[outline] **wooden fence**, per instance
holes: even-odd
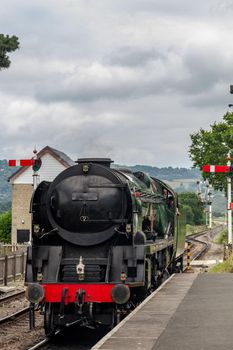
[[[3,285],[7,286],[9,282],[14,281],[21,278],[24,278],[26,262],[26,254],[27,246],[25,245],[20,245],[22,246],[17,245],[11,246],[13,245],[0,245],[0,284],[5,284]]]
[[[28,246],[29,245],[23,244],[4,244],[0,243],[0,257],[7,254],[14,252],[22,251],[26,251]]]

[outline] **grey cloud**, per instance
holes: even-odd
[[[180,92],[184,94],[184,105],[201,108],[202,107],[220,106],[225,107],[227,103],[229,86],[231,82],[231,69],[233,57],[232,53],[224,51],[224,43],[222,48],[219,44],[218,49],[212,45],[203,47],[195,45],[187,50],[185,55],[183,57],[184,70],[186,70],[187,74],[186,78],[182,80],[175,85]]]
[[[126,65],[131,63],[124,56],[124,65],[120,66],[119,60],[115,60],[118,64],[116,70],[114,67],[98,65],[101,72],[100,75],[93,76],[91,66],[90,70],[85,68],[85,76],[81,67],[74,73],[52,76],[49,82],[47,81],[44,87],[40,84],[37,86],[35,96],[40,100],[45,102],[58,101],[69,101],[73,103],[85,102],[86,103],[99,100],[120,100],[141,98],[145,96],[159,96],[162,94],[177,93],[181,93],[185,96],[184,100],[189,96],[195,95],[197,100],[200,93],[208,94],[218,84],[229,79],[230,61],[223,64],[225,58],[223,54],[219,55],[207,48],[203,51],[199,47],[194,50],[190,50],[184,58],[177,56],[174,62],[169,59],[169,55],[156,61],[151,61],[151,64],[143,62],[140,66],[138,56],[131,66]]]
[[[222,112],[219,113],[225,114],[228,104],[233,102],[232,100],[233,100],[228,91],[229,91],[229,85],[225,83],[226,84],[218,85],[215,88],[205,92],[206,93],[201,93],[196,95],[190,96],[187,98],[184,104],[188,107],[195,107],[201,109],[205,108],[208,109],[217,108],[221,107]]]
[[[146,63],[160,59],[164,59],[165,57],[165,53],[153,48],[133,47],[127,46],[129,47],[124,47],[118,48],[118,50],[111,53],[105,57],[104,56],[103,63],[105,63],[111,65],[121,66],[136,67],[143,67]]]
[[[223,13],[228,15],[232,15],[233,7],[233,5],[232,0],[215,0],[211,7],[211,10],[214,12],[218,12],[218,14],[222,12]]]
[[[64,76],[56,77],[54,81],[47,82],[46,86],[42,88],[40,84],[35,96],[40,100],[45,102],[56,101],[69,101],[73,103],[84,102],[88,102],[102,99],[106,100],[111,99],[127,99],[136,98],[152,94],[160,93],[164,84],[160,83],[161,78],[156,76],[152,77],[147,75],[147,72],[138,74],[132,71],[128,72],[130,76],[127,78],[127,72],[125,72],[126,76],[124,76],[124,71],[121,72],[107,71],[109,77],[96,77],[86,76],[86,78],[79,78],[79,74],[69,74]]]
[[[206,128],[217,117],[224,113],[226,100],[231,97],[228,93],[233,54],[231,42],[232,21],[226,10],[230,5],[229,1],[225,2],[225,7],[217,0],[196,1],[178,0],[113,1],[109,0],[98,1],[94,0],[38,1],[34,3],[28,0],[16,1],[5,1],[0,16],[2,31],[18,35],[21,42],[21,49],[12,55],[12,66],[8,71],[0,72],[0,109],[2,134],[0,142],[2,158],[30,149],[36,143],[39,149],[47,144],[62,150],[75,158],[79,156],[109,156],[119,163],[133,164],[137,162],[158,165],[188,165],[187,149],[190,142],[189,134],[200,127]]]
[[[184,64],[189,71],[192,75],[194,81],[197,80],[197,84],[199,85],[199,89],[203,88],[204,89],[209,86],[213,85],[220,80],[225,78],[229,72],[230,66],[223,51],[221,50],[217,51],[215,46],[215,48],[208,46],[204,47],[200,46],[190,47],[184,58]]]
[[[185,137],[188,145],[188,136],[185,128],[181,121],[175,119],[173,109],[176,101],[171,97],[166,107],[166,100],[156,101],[147,98],[131,106],[131,110],[127,109],[127,102],[124,107],[116,103],[107,105],[98,102],[91,110],[89,105],[82,108],[69,108],[64,104],[45,106],[41,106],[30,100],[27,107],[20,107],[20,103],[16,104],[17,114],[13,107],[7,113],[14,126],[17,116],[22,118],[16,127],[12,129],[9,123],[2,125],[3,134],[1,140],[1,154],[13,154],[23,139],[26,151],[35,143],[39,149],[48,143],[54,147],[63,150],[75,159],[82,156],[110,156],[117,162],[132,164],[136,162],[159,165],[174,164],[179,160],[180,164],[187,164],[188,160],[185,154],[185,146],[181,150],[178,142],[176,147],[172,146],[177,142],[177,134],[180,139]],[[182,116],[182,110],[178,104],[176,108]],[[143,111],[142,105],[151,107]],[[21,148],[19,157],[24,155]],[[11,146],[9,149],[9,139],[11,139]],[[164,158],[164,152],[168,155]],[[1,114],[5,112],[2,108]]]
[[[194,2],[183,0],[165,0],[167,1],[161,0],[146,0],[142,1],[140,0],[136,0],[132,3],[133,2],[129,0],[124,1],[119,1],[115,4],[111,5],[118,9],[124,11],[127,9],[132,12],[148,12],[149,14],[153,13],[157,13],[162,14],[168,16],[172,16],[176,15],[181,16],[185,15],[194,16],[200,16],[208,14],[213,5],[207,1],[203,2],[202,0],[197,0]],[[216,7],[219,0],[213,0],[214,6],[217,1]]]
[[[187,47],[182,57],[180,51],[171,49],[154,55],[154,51],[140,49],[120,49],[108,57],[110,62],[104,64],[96,62],[92,64],[79,65],[61,73],[57,73],[55,69],[51,70],[52,66],[47,66],[46,61],[43,65],[35,64],[30,66],[30,71],[28,71],[28,64],[19,66],[17,71],[15,67],[11,71],[2,73],[3,78],[0,83],[0,87],[10,94],[34,96],[39,102],[46,103],[65,102],[74,104],[83,103],[90,103],[101,100],[106,101],[116,101],[133,100],[147,96],[160,96],[164,94],[184,94],[183,103],[187,105],[187,98],[189,104],[197,105],[200,97],[200,106],[204,103],[205,95],[207,96],[206,103],[208,105],[208,93],[214,89],[219,83],[229,80],[229,73],[231,69],[231,58],[222,50],[217,51],[212,47],[206,47],[195,45]],[[131,64],[130,55],[136,58]],[[60,62],[57,69],[63,64]]]

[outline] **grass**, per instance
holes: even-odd
[[[231,254],[229,258],[225,261],[216,265],[209,270],[210,273],[226,273],[224,272],[232,273],[233,271],[233,254]]]
[[[206,226],[205,225],[201,225],[195,226],[187,224],[186,227],[187,236],[194,233],[198,233],[206,229]]]
[[[214,217],[214,220],[216,223],[217,224],[226,222],[226,220],[225,216],[221,216],[223,217]]]
[[[225,273],[223,272],[233,273],[233,253],[232,253],[227,260],[223,262],[216,265],[209,270],[210,273]],[[213,242],[219,244],[223,244],[228,241],[227,240],[228,232],[226,227],[223,231],[222,231],[215,237]]]
[[[228,232],[226,227],[225,229],[216,235],[213,241],[214,243],[219,244],[225,244],[223,243],[227,242],[228,238]]]

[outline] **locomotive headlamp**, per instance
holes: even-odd
[[[85,277],[84,268],[85,270],[85,265],[83,263],[83,259],[81,255],[79,261],[79,264],[76,265],[76,271],[78,275],[78,277],[81,282],[82,279],[83,281]]]
[[[114,302],[118,304],[124,304],[129,300],[130,296],[130,290],[128,286],[124,284],[118,284],[114,286],[111,292],[111,296]]]
[[[41,285],[36,283],[29,284],[26,290],[26,298],[32,303],[37,303],[43,300],[44,296],[44,289]]]

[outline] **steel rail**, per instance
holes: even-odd
[[[206,229],[198,232],[196,233],[191,234],[187,236],[186,237],[185,241],[191,243],[191,261],[193,261],[197,259],[198,258],[209,249],[210,245],[210,244],[197,239],[197,237],[203,236],[204,235],[215,231],[220,229],[220,228],[224,226],[225,225],[219,225],[214,228],[210,229]],[[203,247],[202,249],[198,250],[198,251],[193,257],[192,252],[193,246],[195,243],[200,245],[200,243]],[[188,248],[184,249],[183,253],[181,254],[176,258],[177,260],[183,255],[184,258],[186,258],[187,249]],[[184,264],[183,271],[183,272],[187,270],[187,264]]]
[[[49,344],[52,338],[54,339],[54,337],[55,337],[62,332],[60,331],[62,330],[57,330],[52,337],[47,337],[41,341],[29,348],[26,350],[34,350],[39,349],[44,347],[42,346]]]
[[[34,350],[39,349],[45,345],[47,345],[50,341],[50,339],[48,338],[46,338],[44,339],[31,347],[28,349],[26,350]]]
[[[0,324],[3,324],[11,321],[15,321],[14,320],[22,315],[28,314],[26,313],[29,312],[29,306],[27,307],[22,309],[18,311],[13,314],[7,316],[0,319]]]
[[[193,261],[200,257],[204,253],[210,248],[210,243],[204,242],[194,237],[199,237],[212,232],[217,230],[215,230],[215,229],[219,229],[219,228],[224,225],[220,225],[216,227],[215,228],[213,231],[213,229],[204,230],[195,234],[190,235],[186,237],[186,241],[191,243],[194,244],[196,244],[195,243],[203,246],[195,255],[191,257],[191,261]],[[185,266],[183,270],[184,271],[188,270],[187,269],[187,266]],[[185,248],[184,255],[186,251],[187,253],[187,248],[186,250]]]
[[[204,242],[196,238],[202,236],[209,233],[214,232],[225,226],[223,225],[219,225],[214,228],[206,230],[201,231],[195,234],[190,235],[186,237],[186,241],[190,241],[196,243],[204,245],[203,249],[191,260],[194,260],[199,257],[205,252],[207,251],[210,246],[210,243]],[[187,252],[187,249],[186,250]]]
[[[20,291],[16,292],[15,292],[11,294],[8,294],[0,296],[0,305],[3,302],[12,300],[18,297],[19,295],[19,297],[24,295],[25,294],[25,290]]]
[[[200,231],[196,233],[191,234],[187,236],[186,235],[185,241],[188,242],[194,243],[194,241],[198,242],[199,243],[205,244],[205,242],[199,241],[194,237],[199,237],[205,234],[212,233],[210,232],[215,232],[217,230],[221,228],[224,228],[224,225],[222,224],[211,229],[207,229]],[[183,255],[184,256],[187,251],[187,247],[180,255],[175,258],[178,259]],[[195,258],[196,259],[198,256],[195,257]],[[204,251],[201,253],[202,254]],[[208,244],[207,242],[206,244]],[[192,260],[194,260],[193,258]]]
[[[190,237],[191,239],[197,237],[198,237],[205,234],[209,233],[214,232],[222,228],[223,229],[225,225],[221,224],[222,225],[215,226],[215,227],[210,229],[210,228],[200,231],[196,233],[192,233],[192,234],[186,236],[186,240],[189,240]]]

